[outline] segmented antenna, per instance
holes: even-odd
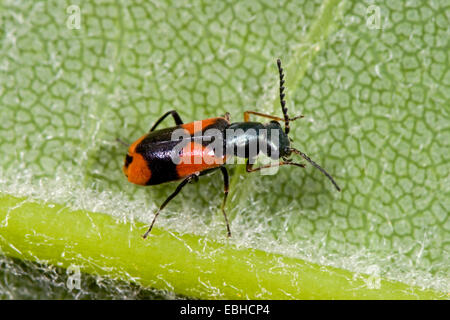
[[[281,66],[281,60],[277,58],[277,64],[279,72],[280,84],[280,89],[279,87],[280,93],[280,102],[282,110],[284,116],[285,126],[285,133],[288,134],[290,130],[289,123],[289,117],[287,113],[288,112],[288,108],[286,106],[286,102],[284,99],[285,96],[284,91],[285,87],[284,86],[284,82],[285,84],[283,69]]]
[[[310,163],[324,174],[332,183],[338,191],[341,191],[340,187],[337,184],[330,174],[325,171],[325,170],[312,160],[305,154],[299,150],[292,148],[291,147],[291,151],[299,155]]]

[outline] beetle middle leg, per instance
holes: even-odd
[[[154,131],[156,128],[167,116],[172,115],[176,125],[180,125],[184,123],[183,122],[177,111],[173,110],[166,112],[165,114],[161,116],[151,128],[149,131],[150,132]]]
[[[184,186],[192,180],[199,176],[197,175],[199,174],[193,174],[184,179],[177,187],[175,191],[166,199],[155,214],[151,224],[146,232],[143,236],[144,239],[146,239],[148,235],[151,231],[154,224],[161,210],[163,210],[166,205],[176,196],[177,196]]]

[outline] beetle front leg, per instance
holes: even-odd
[[[246,171],[250,173],[251,172],[253,172],[268,168],[285,165],[293,165],[295,166],[304,168],[305,166],[305,164],[297,163],[290,161],[281,161],[277,164],[270,164],[255,168],[253,168],[253,164],[248,162],[250,161],[247,159],[246,167]]]

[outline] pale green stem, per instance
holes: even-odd
[[[31,202],[26,199],[0,193],[0,246],[4,254],[22,259],[43,262],[63,267],[78,266],[82,272],[135,282],[158,289],[165,289],[191,297],[213,299],[435,299],[446,298],[446,294],[431,290],[425,290],[402,283],[306,262],[300,259],[291,258],[258,250],[238,248],[224,240],[223,243],[189,234],[181,235],[155,228],[147,241],[140,237],[147,226],[141,223],[119,222],[109,215],[80,210],[73,211],[60,205]]]

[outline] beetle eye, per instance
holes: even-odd
[[[128,154],[127,153],[125,160],[125,167],[128,167],[131,162],[132,162],[133,158],[133,157]]]

